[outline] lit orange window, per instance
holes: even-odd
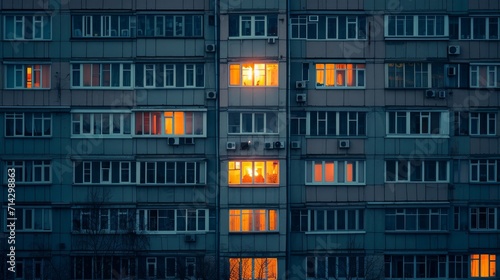
[[[229,261],[230,266],[229,267],[230,280],[277,280],[277,258],[230,258]]]
[[[325,163],[325,182],[334,182],[334,163]]]
[[[229,228],[230,232],[237,232],[241,231],[241,210],[231,210],[229,211],[230,217],[229,222]]]
[[[364,87],[365,83],[364,79],[365,75],[365,64],[316,64],[316,83],[317,87]]]
[[[346,182],[353,182],[354,180],[354,163],[350,162],[346,162]]]
[[[33,67],[30,66],[26,67],[26,88],[32,88],[32,68]]]
[[[165,124],[165,134],[173,134],[173,112],[164,112]]]
[[[174,112],[174,134],[177,135],[181,135],[185,134],[184,130],[185,126],[184,116],[184,112]]]
[[[271,231],[277,230],[277,211],[275,210],[269,210],[269,230],[273,230]]]
[[[235,184],[279,184],[279,161],[230,161],[228,164],[228,184]]]
[[[249,232],[252,231],[253,227],[252,228],[253,216],[253,211],[251,210],[241,210],[241,222],[242,226],[241,227],[241,231],[245,232]]]
[[[240,65],[236,64],[232,64],[231,66],[230,64],[230,80],[229,85],[234,86],[238,86],[241,84],[240,73]]]
[[[471,257],[471,277],[496,277],[496,255],[486,254],[472,254]]]
[[[278,81],[279,77],[278,73],[278,63],[260,63],[256,64],[248,63],[239,65],[237,64],[231,64],[229,67],[229,85],[234,86],[278,86],[279,82]]]
[[[277,210],[255,209],[229,209],[229,232],[257,232],[276,231],[278,230],[277,223],[278,216],[277,214]]]
[[[314,181],[317,182],[321,182],[323,181],[323,177],[322,173],[323,169],[323,165],[320,161],[320,163],[315,163],[314,166]]]

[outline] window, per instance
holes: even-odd
[[[252,209],[229,209],[229,232],[273,232],[278,231],[278,210]]]
[[[71,84],[73,88],[132,88],[132,63],[71,63]]]
[[[471,277],[496,277],[496,255],[492,254],[471,254]]]
[[[185,262],[186,271],[185,274],[187,278],[188,276],[190,280],[191,279],[196,276],[196,258],[194,257],[186,257]]]
[[[93,208],[83,208],[73,209],[72,214],[73,212],[72,231],[77,232],[108,233],[132,231],[134,229],[135,209],[116,208],[105,208],[95,207]]]
[[[291,135],[306,135],[307,129],[307,124],[306,126],[307,120],[307,112],[291,112],[290,121],[290,125]]]
[[[147,233],[162,233],[189,232],[204,232],[209,230],[209,221],[215,217],[209,216],[209,209],[144,209],[142,210],[138,210],[138,229]]]
[[[206,183],[206,163],[201,161],[197,162],[193,161],[155,161],[151,162],[140,162],[140,184],[159,184],[163,185],[167,184],[180,185],[185,185],[202,184]]]
[[[228,181],[229,185],[261,185],[270,184],[274,185],[279,183],[279,161],[275,160],[270,160],[266,161],[228,161]]]
[[[51,89],[51,64],[5,64],[5,89]]]
[[[278,63],[248,63],[244,64],[229,64],[229,86],[242,86],[246,87],[259,86],[278,86]]]
[[[276,112],[228,112],[228,134],[278,134],[278,118]]]
[[[388,88],[427,88],[431,87],[431,63],[387,63],[386,66],[386,71],[387,75],[386,86]]]
[[[35,208],[20,207],[16,207],[16,230],[24,232],[41,232],[52,231],[52,209],[48,208],[34,207]],[[5,219],[7,219],[7,207],[5,207]],[[4,230],[8,230],[6,227]],[[7,226],[7,224],[4,225]]]
[[[104,37],[129,37],[133,36],[132,32],[135,32],[136,23],[134,16],[126,15],[72,15],[72,35],[74,38],[87,37],[101,38]]]
[[[269,37],[278,35],[277,30],[277,15],[240,15],[231,14],[229,17],[229,37],[250,38]]]
[[[127,136],[131,134],[131,113],[103,113],[81,112],[83,113],[73,112],[72,115],[72,136],[96,135],[105,137],[116,136]]]
[[[498,160],[484,159],[479,160],[470,160],[470,182],[500,182],[500,163]]]
[[[449,255],[448,258],[449,261],[448,266],[448,279],[468,278],[469,274],[468,271],[469,259],[467,255]]]
[[[417,135],[449,135],[449,113],[447,112],[426,111],[422,112],[412,112],[394,111],[392,112],[387,112],[387,135],[401,136],[408,135],[414,136]]]
[[[177,275],[177,258],[175,257],[166,257],[165,260],[165,277],[168,278],[175,278]]]
[[[203,15],[137,15],[137,37],[203,37]]]
[[[306,259],[306,267],[307,279],[360,279],[364,278],[365,272],[365,258],[362,256],[308,256]]]
[[[366,112],[342,112],[320,111],[313,111],[308,113],[309,117],[309,135],[314,136],[361,136],[366,135]]]
[[[385,37],[448,37],[448,16],[430,15],[386,15],[385,18],[386,25],[385,26]]]
[[[5,137],[15,137],[19,136],[28,137],[50,137],[51,135],[52,113],[5,113]]]
[[[6,161],[6,168],[15,168],[16,178],[16,183],[51,183],[51,160],[29,160],[27,161]]]
[[[147,64],[139,63],[135,65],[135,87],[154,88],[171,88],[194,87],[204,87],[204,64],[199,63],[191,64],[180,64],[182,63],[170,64],[159,63],[155,64]]]
[[[51,40],[51,16],[35,15],[5,15],[5,25],[4,40]]]
[[[470,65],[470,88],[496,88],[500,87],[500,66],[496,65]]]
[[[460,35],[459,39],[464,40],[499,40],[499,25],[500,17],[463,17],[459,19],[459,25]]]
[[[156,278],[157,272],[157,261],[156,257],[150,257],[146,258],[146,275],[148,278],[148,279],[152,278]]]
[[[366,39],[366,16],[344,15],[292,15],[290,19],[291,25],[291,33],[290,35],[292,39],[325,40],[361,40]]]
[[[390,279],[401,278],[399,279],[422,278],[432,278],[449,279],[447,276],[447,269],[448,259],[446,255],[384,255],[385,265],[385,278]]]
[[[455,112],[454,119],[455,131],[455,135],[472,135],[477,136],[496,135],[496,113],[490,112]]]
[[[448,230],[448,210],[445,208],[409,208],[405,209],[387,209],[385,218],[386,220],[385,229],[388,231],[444,231]]]
[[[165,111],[159,112],[135,112],[135,135],[138,136],[142,135],[149,136],[165,136],[170,137],[174,136],[201,137],[205,137],[206,117],[206,113],[201,111],[190,112],[176,111]]]
[[[278,266],[277,258],[229,258],[229,266],[230,280],[275,280],[279,278],[277,273],[278,269],[277,264]]]
[[[107,184],[130,183],[136,183],[136,166],[135,162],[125,161],[75,161],[73,165],[74,183],[77,184],[92,184],[96,183]]]
[[[330,232],[361,231],[364,229],[364,210],[360,209],[320,209],[318,210],[296,210],[292,211],[292,227],[293,231],[310,232]]]
[[[316,64],[316,88],[365,88],[365,64]]]
[[[359,160],[347,160],[343,161],[306,161],[306,185],[336,185],[340,184],[344,185],[353,184],[365,184],[365,161]]]
[[[71,264],[73,279],[94,279],[96,278],[105,280],[118,279],[136,279],[136,269],[137,271],[136,262],[136,258],[131,257],[109,256],[76,256],[72,258],[72,266]]]
[[[46,258],[36,257],[38,258],[24,258],[16,257],[15,264],[16,269],[15,270],[14,279],[46,279],[52,269],[50,260]]]
[[[386,182],[449,182],[449,177],[448,166],[449,164],[447,160],[387,160],[385,164],[386,169],[385,178]]]
[[[498,209],[495,207],[470,207],[470,230],[496,230],[500,229],[497,213]]]

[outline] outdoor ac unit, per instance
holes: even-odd
[[[190,242],[188,243],[192,242],[196,242],[196,235],[186,235],[185,238],[185,242]]]
[[[216,45],[214,44],[207,44],[205,47],[205,51],[211,53],[215,52],[216,49]]]
[[[299,141],[291,141],[291,149],[300,149],[301,147],[301,142]]]
[[[440,90],[438,93],[438,97],[442,99],[446,98],[447,93],[446,90]]]
[[[275,44],[277,39],[278,38],[272,37],[274,38],[268,38],[268,43],[271,44]]]
[[[346,149],[350,148],[350,140],[339,140],[338,143],[339,148],[342,149]]]
[[[172,138],[168,138],[168,144],[171,145],[179,145],[180,143],[180,139],[177,137],[170,137]]]
[[[273,149],[274,147],[274,143],[272,142],[265,142],[265,149],[266,149],[270,150],[268,149]]]
[[[235,150],[236,148],[236,143],[234,142],[227,142],[226,147],[227,150]]]
[[[194,144],[194,138],[190,137],[186,138],[184,138],[184,144],[190,145]]]
[[[211,100],[216,99],[217,95],[215,91],[207,91],[206,94],[206,99],[210,99]]]
[[[299,89],[305,89],[306,87],[306,81],[296,81],[296,88]]]
[[[301,103],[303,103],[307,101],[307,99],[306,94],[296,94],[296,102]]]
[[[428,98],[435,98],[436,96],[436,91],[431,89],[429,89],[425,91],[425,97]]]
[[[449,66],[447,70],[448,74],[447,72],[448,76],[455,76],[457,73],[457,68],[452,66]]]
[[[451,45],[449,46],[448,47],[448,54],[451,55],[459,55],[461,53],[460,48],[460,46],[458,45]]]
[[[284,149],[285,147],[285,142],[283,141],[278,141],[274,142],[274,148],[277,149]]]

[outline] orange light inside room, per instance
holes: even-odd
[[[346,182],[353,182],[354,180],[354,176],[353,163],[346,163]]]
[[[174,134],[177,135],[182,135],[185,133],[184,129],[185,127],[184,112],[174,112]]]
[[[234,64],[232,65],[230,65],[230,70],[229,68],[230,74],[230,78],[229,85],[233,86],[237,86],[241,85],[240,70],[240,65]]]
[[[496,275],[496,255],[482,254],[475,254],[471,256],[471,277],[492,277]]]
[[[32,67],[30,66],[29,65],[26,69],[26,87],[28,88],[32,88]]]
[[[323,174],[322,173],[323,167],[322,163],[316,163],[314,166],[314,181],[317,182],[322,182],[323,178]]]

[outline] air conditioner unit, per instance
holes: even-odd
[[[285,147],[285,142],[283,141],[278,141],[274,142],[274,148],[277,149],[284,149]]]
[[[171,145],[179,145],[180,143],[180,139],[177,137],[170,137],[172,138],[168,138],[168,144]]]
[[[296,88],[299,89],[305,89],[306,87],[306,81],[296,81]]]
[[[425,97],[428,98],[435,98],[436,96],[436,91],[431,89],[429,89],[425,91]]]
[[[271,44],[275,44],[277,39],[278,38],[272,37],[274,38],[268,38],[268,43]]]
[[[307,99],[306,94],[296,94],[296,102],[301,103],[303,103],[307,101]]]
[[[311,15],[313,16],[309,16],[309,21],[313,22],[317,22],[319,19],[320,18],[316,15]]]
[[[235,150],[236,148],[236,143],[234,142],[227,142],[226,147],[227,150]]]
[[[192,242],[196,242],[196,235],[185,235],[185,242],[191,243]]]
[[[194,138],[190,137],[186,138],[184,138],[184,144],[191,145],[195,144],[194,143]]]
[[[350,148],[350,140],[339,140],[338,143],[338,147],[341,149],[346,149]]]
[[[448,76],[455,76],[457,73],[457,68],[452,66],[449,66],[447,70],[448,74],[447,72]]]
[[[216,99],[217,95],[215,91],[207,91],[206,94],[206,99],[210,99],[211,100]]]
[[[274,143],[272,142],[265,142],[265,149],[269,150],[274,148]]]
[[[243,150],[248,150],[250,147],[250,143],[252,142],[248,141],[246,142],[241,142],[240,145],[240,149]]]
[[[460,48],[460,46],[458,45],[451,45],[449,46],[448,47],[448,54],[451,55],[459,55],[461,53]]]
[[[438,92],[438,97],[442,99],[446,98],[447,93],[446,90],[441,90],[439,91]]]
[[[291,149],[300,149],[301,147],[301,142],[299,141],[291,141]]]
[[[216,48],[216,45],[214,44],[207,44],[205,47],[205,51],[209,53],[211,53],[215,52]]]

